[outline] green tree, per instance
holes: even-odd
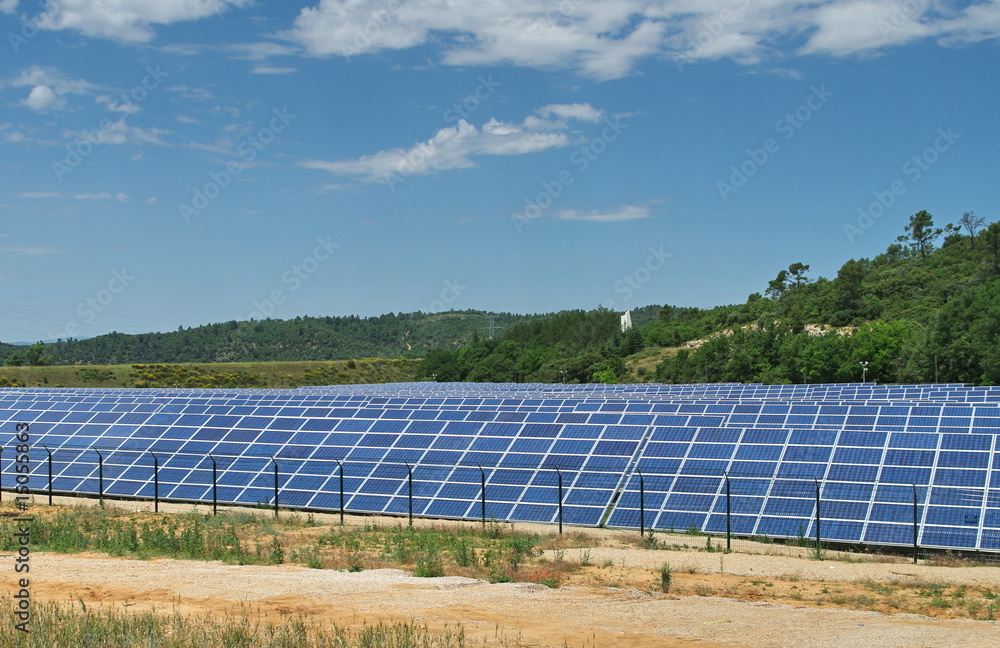
[[[795,287],[799,287],[809,282],[809,280],[806,275],[810,268],[810,266],[799,262],[794,262],[788,268],[787,277]]]
[[[840,269],[834,282],[834,287],[839,297],[840,307],[853,313],[860,307],[862,284],[865,274],[866,260],[849,259]]]
[[[621,356],[626,357],[643,350],[645,345],[642,335],[638,328],[633,326],[626,333],[622,345]]]
[[[968,231],[970,238],[970,248],[974,249],[975,245],[975,239],[978,231],[985,223],[984,218],[977,216],[974,212],[970,211],[968,212],[964,212],[962,217],[959,220],[959,225],[963,227]]]
[[[787,270],[780,270],[775,279],[769,282],[766,292],[767,295],[775,299],[779,298],[784,294],[788,287],[789,273]]]
[[[45,349],[45,345],[40,342],[29,347],[25,353],[25,359],[27,363],[32,366],[43,366],[51,364],[52,360],[51,356],[44,355]]]
[[[942,234],[943,230],[939,228],[935,229],[931,214],[924,209],[910,216],[910,221],[904,228],[907,233],[898,237],[898,241],[906,243],[920,252],[921,258],[925,259],[928,253],[934,249],[934,241]]]

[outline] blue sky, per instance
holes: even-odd
[[[1000,218],[1000,2],[717,0],[587,2],[583,0],[311,0],[285,3],[244,0],[50,0],[43,2],[0,0],[0,214],[0,340],[17,341],[168,330],[219,321],[473,308],[524,313],[605,306],[618,310],[648,304],[709,306],[743,301],[793,261],[811,264],[811,275],[832,277],[844,261],[883,252],[914,212],[926,208],[940,226],[971,210],[990,222]]]

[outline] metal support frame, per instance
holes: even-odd
[[[557,465],[555,469],[557,473],[558,487],[558,529],[560,536],[563,532],[563,481],[561,473]]]
[[[159,462],[156,454],[151,451],[148,451],[153,458],[154,462],[154,512],[158,513],[159,503],[159,482],[158,478]]]
[[[339,459],[334,459],[338,465],[339,479],[339,517],[340,525],[344,527],[344,471],[342,463]]]
[[[413,483],[412,468],[408,462],[404,462],[406,466],[408,474],[408,517],[408,526],[412,528],[413,524]]]
[[[208,457],[212,463],[212,506],[213,516],[217,515],[217,464],[216,460],[211,453],[208,453]]]
[[[94,449],[94,452],[98,455],[99,461],[98,467],[99,487],[99,504],[102,508],[104,505],[104,491],[103,468],[103,464],[104,462],[102,453],[98,450]]]
[[[47,461],[48,467],[48,505],[53,506],[53,484],[52,451],[43,443],[43,447],[46,451],[48,455]]]
[[[270,457],[273,463],[273,472],[274,478],[273,482],[274,498],[274,502],[273,506],[275,519],[279,516],[279,468],[278,463],[272,454]]]

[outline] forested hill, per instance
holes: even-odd
[[[914,213],[899,238],[877,257],[847,260],[833,278],[812,277],[807,256],[783,269],[743,303],[705,309],[654,305],[632,311],[635,328],[623,334],[618,313],[603,309],[525,316],[474,312],[388,314],[378,317],[329,317],[221,323],[164,333],[138,335],[112,334],[90,339],[24,347],[0,346],[0,357],[8,364],[104,364],[326,360],[361,358],[424,358],[416,375],[426,380],[612,382],[638,380],[677,382],[721,381],[783,383],[857,381],[863,377],[881,382],[960,382],[972,384],[1000,384],[1000,221],[988,225],[969,211],[956,223],[937,228],[929,212]]]
[[[679,383],[721,381],[783,383],[859,381],[863,377],[882,382],[961,382],[973,384],[1000,384],[1000,222],[987,225],[970,211],[956,223],[936,228],[932,215],[924,211],[914,214],[896,242],[875,258],[849,259],[832,279],[810,276],[810,265],[796,260],[742,304],[703,309],[663,306],[652,321],[641,317],[635,329],[624,334],[618,328],[617,314],[609,311],[576,311],[517,325],[496,340],[482,340],[459,349],[431,350],[418,370],[418,377],[437,380],[606,382],[644,380]],[[632,373],[628,364],[644,355],[663,358],[651,371],[647,365]]]
[[[412,313],[388,314],[376,317],[300,317],[290,320],[235,321],[181,329],[167,333],[129,334],[113,333],[89,339],[64,341],[31,347],[0,345],[0,356],[7,364],[102,364],[338,360],[372,357],[389,358],[422,358],[430,348],[455,348],[473,341],[478,335],[488,339],[491,322],[496,332],[537,316],[473,311],[454,311],[436,314]]]

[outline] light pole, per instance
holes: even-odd
[[[867,361],[863,361],[859,363],[863,370],[863,380],[862,378],[863,385],[866,381],[866,374],[870,363]]]

